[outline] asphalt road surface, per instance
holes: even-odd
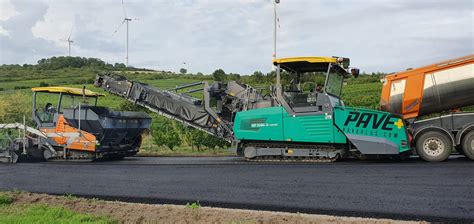
[[[414,159],[402,162],[384,161],[359,161],[351,160],[332,163],[306,164],[259,164],[245,161],[236,157],[209,157],[199,158],[173,157],[151,158],[138,157],[117,161],[107,161],[88,163],[45,162],[37,163],[0,164],[0,190],[20,190],[53,194],[71,194],[87,197],[148,203],[168,203],[181,204],[198,201],[204,206],[256,209],[336,215],[383,218],[409,219],[435,221],[474,222],[474,162],[460,157],[451,157],[447,162],[437,163],[429,163]]]

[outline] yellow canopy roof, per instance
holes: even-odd
[[[295,62],[299,62],[318,63],[335,63],[337,62],[337,58],[329,57],[316,57],[312,56],[314,57],[292,57],[286,58],[274,59],[273,62],[275,64],[279,64]]]
[[[326,72],[328,68],[329,64],[333,63],[335,64],[339,64],[337,58],[331,57],[293,57],[289,58],[282,58],[273,60],[274,65],[279,65],[283,69],[292,72],[297,72],[301,73],[308,72]]]
[[[36,87],[31,89],[34,92],[41,92],[58,93],[62,93],[70,95],[82,96],[83,94],[83,89],[79,88],[67,87]],[[84,91],[84,95],[88,97],[103,96],[105,96],[105,94],[96,93],[86,89]]]

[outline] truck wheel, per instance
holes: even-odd
[[[447,159],[451,153],[452,147],[452,143],[448,136],[442,133],[435,131],[429,131],[424,133],[419,137],[417,138],[416,143],[416,147],[418,155],[425,161],[434,162],[439,162],[443,161]]]
[[[471,131],[463,137],[462,145],[464,154],[467,157],[472,160],[474,160],[474,130],[472,131]]]

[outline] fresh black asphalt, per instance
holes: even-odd
[[[202,158],[184,157],[166,157],[156,158],[136,157],[118,161],[110,161],[79,163],[51,162],[8,164],[0,164],[0,190],[22,190],[32,192],[55,194],[70,194],[87,197],[148,203],[169,203],[182,204],[199,201],[201,205],[208,206],[270,210],[349,216],[460,222],[474,222],[474,162],[461,157],[454,157],[443,163],[429,163],[414,159],[406,161],[360,161],[350,160],[333,163],[305,164],[260,164],[245,161],[236,157],[206,157]]]

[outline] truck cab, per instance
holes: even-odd
[[[299,57],[295,58],[288,58],[278,59],[274,61],[277,73],[276,82],[276,97],[289,114],[318,112],[327,111],[328,107],[323,104],[323,101],[329,101],[331,106],[345,106],[341,98],[343,82],[344,78],[350,75],[343,66],[342,62],[344,62],[348,69],[349,59],[345,58],[315,57]],[[309,89],[302,87],[302,81],[308,81],[316,76],[322,77],[326,78],[322,86],[316,82],[312,82],[314,85],[309,85]],[[287,82],[282,82],[282,71],[285,71],[291,81]],[[306,76],[308,80],[301,80]],[[318,103],[318,95],[320,99],[321,103]]]
[[[102,94],[96,93],[86,89],[67,87],[36,87],[32,88],[33,94],[33,116],[38,128],[55,127],[60,117],[64,112],[64,111],[78,106],[81,104],[84,106],[88,105],[97,106],[98,98],[106,95]]]

